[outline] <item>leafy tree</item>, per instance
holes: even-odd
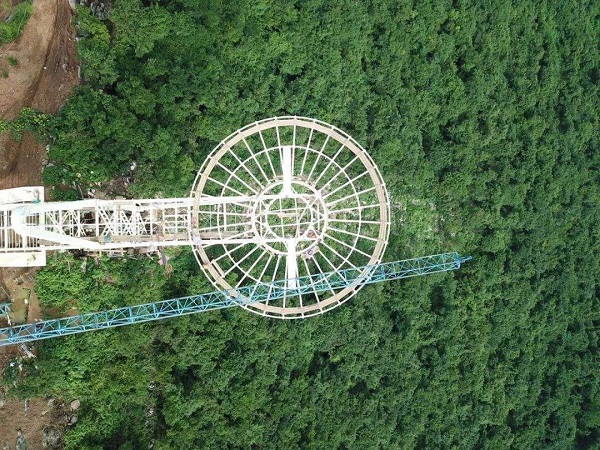
[[[155,448],[592,448],[599,443],[598,331],[599,159],[598,52],[600,10],[595,2],[555,3],[542,1],[388,2],[307,1],[209,2],[190,0],[160,1],[123,0],[115,2],[109,22],[101,23],[81,12],[82,29],[89,30],[80,43],[85,83],[63,109],[54,126],[50,156],[56,164],[48,180],[95,182],[109,179],[139,164],[131,195],[184,195],[206,155],[223,137],[249,121],[280,114],[316,116],[346,130],[370,150],[390,190],[394,221],[388,260],[452,249],[476,256],[473,263],[456,272],[366,288],[347,305],[321,317],[300,322],[270,321],[238,309],[40,343],[39,371],[18,387],[23,394],[50,392],[85,399],[79,422],[65,437],[72,448],[114,448],[154,443]],[[49,306],[96,309],[208,290],[189,251],[171,259],[177,266],[169,280],[152,261],[101,261],[99,266],[67,256],[57,257],[39,276],[40,295]]]

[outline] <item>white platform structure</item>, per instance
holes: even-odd
[[[206,160],[195,181],[190,197],[167,199],[98,200],[90,199],[71,202],[44,202],[43,187],[31,187],[0,191],[0,266],[44,266],[47,250],[76,249],[99,251],[132,248],[156,249],[168,246],[191,245],[202,269],[217,288],[234,290],[246,285],[270,285],[278,279],[287,279],[291,289],[298,277],[348,269],[380,263],[389,235],[389,200],[383,179],[371,158],[359,144],[341,130],[318,120],[299,117],[278,117],[254,123],[237,131],[221,142]],[[307,317],[325,312],[350,298],[361,286],[345,288],[269,302],[248,304],[247,308],[262,315],[283,318]]]
[[[191,198],[173,199],[114,200],[99,200],[93,199],[69,202],[43,202],[44,194],[44,187],[15,188],[8,191],[0,191],[0,217],[0,267],[24,267],[45,265],[45,251],[53,250],[80,249],[94,251],[129,248],[169,246],[190,244],[189,235]],[[21,200],[17,202],[5,202],[7,198]]]

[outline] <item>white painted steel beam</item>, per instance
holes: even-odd
[[[282,187],[281,194],[286,197],[290,196],[292,193],[292,146],[283,146],[282,149],[282,158],[281,162],[283,179],[283,183]]]
[[[314,119],[288,116],[268,119],[248,125],[224,139],[206,159],[196,178],[190,197],[169,199],[88,200],[44,203],[43,187],[0,191],[0,265],[31,264],[46,250],[75,249],[99,251],[132,248],[156,249],[167,246],[192,245],[200,265],[214,284],[224,289],[237,289],[248,283],[271,284],[282,277],[289,280],[287,287],[294,288],[295,278],[318,275],[326,271],[341,271],[380,263],[390,230],[389,216],[390,206],[384,182],[375,164],[366,151],[346,133],[328,124]],[[286,299],[257,304],[251,307],[256,313],[277,317],[306,316],[323,312],[347,300],[357,291],[353,286],[338,292],[314,292],[297,300]]]
[[[298,269],[296,248],[297,246],[296,239],[288,239],[286,242],[287,251],[286,262],[286,287],[290,289],[296,289],[296,279],[298,276]]]

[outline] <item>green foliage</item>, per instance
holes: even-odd
[[[9,132],[19,141],[22,137],[22,133],[27,131],[35,133],[36,136],[40,137],[47,137],[50,131],[54,118],[54,117],[49,114],[27,107],[25,107],[19,112],[19,116],[13,120],[0,119],[0,133]]]
[[[267,320],[238,309],[41,343],[38,374],[19,386],[23,394],[51,392],[85,400],[79,422],[66,436],[70,448],[110,448],[154,444],[155,448],[592,448],[600,443],[599,325],[600,172],[598,83],[600,12],[597,2],[491,1],[444,2],[248,1],[232,2],[123,0],[116,2],[107,25],[81,13],[82,26],[89,33],[80,43],[86,84],[67,102],[55,126],[50,156],[57,164],[53,176],[98,181],[114,178],[136,160],[139,168],[131,192],[137,195],[183,195],[189,187],[195,172],[214,145],[236,128],[257,119],[284,113],[312,116],[334,123],[363,143],[379,165],[391,195],[394,221],[387,258],[392,259],[456,249],[476,259],[460,271],[367,288],[346,306],[316,319],[289,322]],[[167,279],[151,261],[91,263],[61,255],[40,274],[39,293],[48,306],[93,309],[164,298],[208,289],[189,252],[173,258],[173,278]]]
[[[15,40],[20,35],[26,24],[31,12],[31,0],[27,0],[12,7],[9,7],[10,1],[3,1],[2,9],[6,8],[7,13],[6,18],[3,22],[0,22],[0,45]]]
[[[109,51],[111,38],[105,23],[101,21],[92,14],[88,8],[80,7],[76,10],[78,11],[77,30],[82,39],[78,47],[78,52],[82,61],[83,72],[82,76],[91,83],[99,86],[111,84],[115,82],[117,76],[114,65],[114,59]]]
[[[63,253],[49,259],[48,264],[38,275],[36,279],[36,290],[39,294],[42,306],[49,308],[60,308],[75,307],[84,312],[95,311],[138,303],[137,298],[147,298],[160,299],[162,288],[166,281],[164,270],[158,266],[155,261],[145,258],[133,260],[121,261],[104,257],[97,259],[88,258],[76,259],[71,253]]]

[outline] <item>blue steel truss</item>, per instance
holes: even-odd
[[[454,252],[361,267],[297,278],[296,287],[290,289],[286,279],[267,284],[252,285],[230,290],[226,290],[138,305],[50,320],[0,329],[0,347],[15,344],[109,328],[157,320],[236,306],[242,306],[257,302],[274,300],[292,296],[308,294],[373,283],[459,269],[461,265],[472,257],[461,257],[458,253]]]
[[[8,315],[10,313],[11,309],[11,304],[9,303],[0,303],[0,316]]]

